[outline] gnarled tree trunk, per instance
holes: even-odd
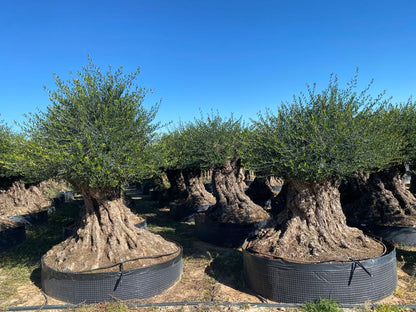
[[[175,244],[164,240],[161,236],[153,234],[144,229],[135,228],[138,218],[123,204],[119,191],[109,194],[96,189],[84,189],[82,191],[85,204],[85,213],[82,219],[81,226],[74,235],[57,245],[47,252],[45,262],[51,267],[61,271],[84,271],[103,267],[124,261],[140,257],[144,257],[175,253],[178,249]],[[172,256],[153,259],[146,259],[124,263],[124,269],[139,267],[163,261]]]
[[[213,219],[221,222],[238,223],[250,223],[262,221],[269,219],[268,213],[261,207],[253,202],[244,192],[244,176],[241,171],[240,159],[232,161],[227,161],[223,167],[214,169],[213,174],[213,185],[214,195],[216,199],[216,204],[207,210],[207,216]]]
[[[313,183],[309,184],[303,183],[289,182],[285,191],[286,199],[282,202],[286,204],[286,222],[281,226],[275,226],[263,228],[256,237],[248,242],[247,248],[258,253],[267,254],[293,261],[318,261],[334,259],[345,260],[356,257],[361,258],[372,257],[381,255],[384,247],[379,243],[367,237],[358,229],[347,226],[345,217],[341,208],[340,197],[337,187],[329,183]]]
[[[342,206],[350,223],[376,223],[386,225],[407,225],[411,224],[416,225],[416,198],[410,191],[405,188],[402,182],[405,171],[404,166],[396,166],[377,173],[373,173],[368,176],[362,175],[357,178],[351,178],[343,182],[340,187]]]
[[[201,169],[189,169],[187,170],[183,170],[184,180],[187,188],[188,194],[188,201],[195,205],[211,205],[215,204],[215,197],[210,193],[206,190],[202,180],[202,173]]]

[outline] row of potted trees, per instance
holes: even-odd
[[[209,229],[216,224],[247,225],[256,235],[245,242],[245,252],[267,259],[278,259],[290,263],[353,262],[364,276],[373,277],[372,268],[361,261],[388,256],[389,287],[371,299],[377,300],[394,291],[396,277],[395,272],[394,250],[364,234],[361,230],[348,226],[341,205],[338,183],[345,177],[376,172],[411,159],[413,148],[402,127],[402,112],[413,112],[413,102],[394,106],[378,97],[373,100],[366,92],[356,93],[356,75],[345,89],[340,88],[336,77],[332,77],[329,86],[318,94],[313,86],[289,103],[282,103],[276,113],[268,110],[247,126],[237,117],[224,118],[215,113],[182,124],[162,135],[157,135],[158,124],[154,122],[158,105],[146,109],[142,104],[147,91],[135,84],[139,71],[126,75],[120,70],[103,73],[89,59],[89,64],[67,82],[56,77],[57,89],[48,92],[51,102],[46,111],[31,115],[23,127],[27,137],[16,141],[16,154],[7,161],[7,167],[20,170],[26,179],[57,178],[66,180],[82,193],[85,207],[80,227],[75,234],[51,249],[43,258],[43,285],[46,292],[69,301],[93,301],[105,299],[116,291],[119,298],[139,298],[152,293],[139,288],[137,278],[147,278],[135,270],[160,265],[169,278],[162,278],[164,285],[153,286],[161,291],[172,285],[179,279],[182,266],[180,246],[144,229],[135,227],[137,216],[124,206],[121,196],[121,185],[146,178],[156,173],[162,166],[166,170],[179,206],[209,205],[208,209],[196,217],[197,227],[205,227],[199,235],[211,236]],[[271,174],[284,178],[286,184],[279,196],[276,213],[272,216],[245,194],[241,167],[242,163],[261,175]],[[278,295],[290,291],[273,285],[291,284],[279,271],[265,272],[255,270],[249,256],[245,257],[247,281],[258,292],[263,288],[252,283],[256,278],[250,272],[270,277],[264,289],[273,289],[271,299],[282,301],[295,299]],[[98,297],[85,298],[94,286],[89,283],[74,283],[75,278],[86,279],[87,274],[104,270],[112,276],[103,276]],[[213,197],[198,182],[203,169],[212,169]],[[351,270],[342,269],[347,286],[351,285]],[[76,297],[61,295],[69,290],[78,293]],[[62,282],[66,276],[71,276],[68,283]],[[56,293],[50,289],[63,289]],[[92,274],[92,281],[99,275]],[[365,278],[366,288],[370,282]]]

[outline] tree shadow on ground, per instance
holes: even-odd
[[[227,249],[223,248],[225,249],[219,250],[214,254],[212,254],[213,258],[209,266],[205,269],[205,273],[213,278],[220,283],[239,291],[254,295],[255,295],[251,290],[247,288],[244,282],[243,269],[243,259],[241,250],[233,249]]]

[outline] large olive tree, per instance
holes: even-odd
[[[269,216],[260,206],[253,203],[250,199],[244,192],[243,176],[241,170],[241,160],[243,153],[243,140],[247,130],[241,120],[233,117],[224,118],[216,114],[212,114],[196,119],[192,122],[182,125],[178,128],[176,133],[180,135],[179,151],[174,153],[172,157],[177,157],[181,160],[176,165],[186,170],[198,168],[204,170],[208,170],[212,169],[212,174],[213,194],[215,198],[215,205],[211,206],[207,212],[207,216],[218,221],[236,223],[249,223],[266,220]]]
[[[45,261],[52,267],[65,271],[73,271],[88,270],[140,257],[153,256],[176,251],[176,246],[145,230],[136,228],[137,217],[124,205],[121,196],[122,184],[145,177],[151,173],[154,167],[150,150],[157,126],[153,121],[157,110],[157,105],[147,109],[143,106],[143,99],[148,91],[137,86],[136,81],[140,70],[125,75],[121,68],[115,71],[103,72],[89,60],[88,65],[66,82],[55,76],[56,89],[49,92],[50,104],[46,111],[30,115],[25,127],[29,140],[30,156],[26,163],[33,173],[46,178],[53,177],[66,180],[82,193],[85,204],[85,213],[82,219],[82,224],[74,236],[53,247],[47,254]],[[144,265],[150,260],[142,260],[138,265]]]
[[[381,245],[363,234],[359,229],[348,227],[341,206],[338,184],[341,179],[361,171],[369,172],[384,167],[393,161],[401,146],[393,129],[378,122],[377,110],[385,104],[381,95],[374,99],[367,94],[367,89],[360,93],[355,92],[356,86],[356,76],[345,89],[340,88],[336,76],[331,76],[329,86],[319,94],[315,90],[315,85],[307,88],[307,93],[294,97],[292,103],[282,103],[276,114],[269,111],[259,116],[259,120],[254,122],[251,156],[253,167],[260,171],[269,172],[284,179],[287,183],[279,195],[284,206],[281,212],[276,219],[276,225],[264,229],[247,246],[252,250],[294,260],[312,261],[336,258],[363,257],[379,255],[382,251]]]

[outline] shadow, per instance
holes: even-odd
[[[34,283],[34,285],[41,289],[41,269],[40,267],[33,270],[30,276],[30,280]]]
[[[416,276],[416,250],[409,250],[401,249],[400,247],[396,247],[396,257],[397,261],[401,262],[405,262],[404,263],[402,267],[402,270],[409,275],[414,276]]]
[[[216,253],[211,253],[213,259],[210,264],[205,270],[205,273],[213,278],[220,283],[232,288],[238,291],[241,291],[250,294],[254,294],[251,290],[247,288],[244,282],[243,271],[243,258],[241,250],[233,249],[226,249],[216,250]]]

